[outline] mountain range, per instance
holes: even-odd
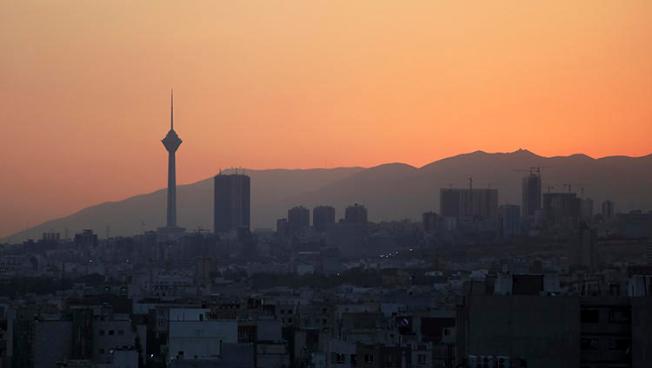
[[[252,228],[274,228],[276,219],[286,216],[288,209],[296,205],[311,207],[324,204],[335,206],[337,218],[342,217],[346,206],[359,202],[367,207],[371,221],[410,219],[417,220],[424,211],[439,210],[439,189],[450,187],[467,187],[472,176],[474,188],[489,187],[499,189],[499,204],[520,204],[521,178],[533,167],[541,167],[544,191],[575,191],[594,200],[596,212],[602,201],[609,199],[615,202],[617,211],[646,210],[652,209],[652,154],[640,157],[614,156],[595,159],[583,154],[567,156],[543,157],[526,150],[519,150],[509,153],[489,153],[478,151],[438,160],[419,168],[400,163],[390,163],[368,168],[355,167],[326,169],[300,169],[244,170],[251,178]],[[68,216],[52,220],[5,238],[4,242],[18,242],[32,238],[39,238],[43,232],[75,233],[83,229],[92,229],[103,237],[109,228],[111,236],[136,234],[155,229],[165,223],[165,188],[154,192],[89,207]],[[189,230],[212,229],[213,187],[212,177],[198,182],[179,186],[177,203],[179,224]]]

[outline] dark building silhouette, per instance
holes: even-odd
[[[603,218],[606,219],[610,219],[614,217],[615,213],[615,203],[609,200],[607,200],[602,203],[601,208],[601,213]]]
[[[572,266],[578,267],[590,270],[596,270],[598,262],[596,241],[597,235],[596,230],[588,226],[585,222],[581,222],[579,226],[577,239],[575,243],[571,248],[570,260]]]
[[[310,225],[310,211],[306,208],[302,206],[292,207],[288,212],[288,218],[287,216],[288,224],[288,229],[290,233],[294,234],[302,232],[308,229]]]
[[[281,218],[276,221],[276,232],[280,235],[284,235],[282,236],[288,235],[289,231],[288,220],[285,218]]]
[[[472,189],[442,188],[440,191],[440,212],[441,216],[461,219],[492,219],[497,218],[498,204],[498,191],[495,189]]]
[[[537,212],[540,211],[542,207],[542,184],[539,169],[535,170],[537,171],[531,170],[529,174],[522,179],[522,199],[521,208],[523,217],[529,219],[533,219]]]
[[[594,203],[592,199],[590,198],[583,198],[582,200],[581,198],[580,210],[582,219],[588,222],[591,222],[593,218],[594,207]]]
[[[543,209],[546,226],[551,227],[557,226],[566,227],[575,227],[577,224],[581,214],[581,199],[577,197],[576,193],[566,192],[561,193],[544,193],[543,198]]]
[[[167,217],[166,226],[160,230],[166,233],[170,233],[183,232],[183,229],[177,226],[176,199],[176,152],[182,142],[174,129],[173,95],[171,91],[170,102],[170,129],[162,141],[165,148],[168,152],[168,177],[167,200]]]
[[[368,215],[366,207],[362,205],[356,203],[352,206],[348,206],[345,211],[345,215],[344,222],[351,224],[367,224],[368,220]]]
[[[507,204],[499,206],[499,220],[500,232],[503,237],[507,239],[511,238],[516,235],[519,235],[521,231],[521,210],[520,206]]]
[[[250,180],[249,176],[241,174],[224,174],[220,173],[214,177],[214,233],[224,233],[236,231],[244,229],[250,230]]]
[[[335,224],[335,208],[331,206],[320,206],[313,208],[313,224],[314,228],[318,231],[324,231],[331,225]]]
[[[437,228],[439,217],[435,212],[429,211],[431,212],[426,212],[422,214],[422,224],[424,232],[429,233],[430,233],[434,232]]]
[[[89,229],[85,229],[80,233],[74,234],[74,243],[77,248],[95,248],[98,244],[98,236],[93,231]]]

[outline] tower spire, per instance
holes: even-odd
[[[170,114],[171,130],[174,130],[174,123],[173,100],[173,89],[171,89],[170,104]]]

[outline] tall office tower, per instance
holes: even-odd
[[[327,228],[335,223],[335,208],[331,206],[318,206],[313,209],[313,227],[318,231],[325,231]]]
[[[302,206],[292,207],[288,212],[288,218],[287,216],[288,225],[288,230],[291,234],[295,234],[300,233],[308,229],[310,225],[310,211],[306,208]]]
[[[523,217],[531,219],[536,215],[537,211],[541,210],[542,206],[541,190],[542,186],[541,178],[539,170],[535,171],[531,169],[530,173],[522,179],[522,201],[521,208]]]
[[[214,233],[222,233],[235,232],[239,230],[250,230],[250,177],[242,174],[224,174],[220,173],[214,177]]]
[[[499,207],[499,220],[500,232],[504,239],[508,239],[512,238],[512,237],[521,233],[521,210],[520,206],[514,205],[506,204]]]
[[[577,224],[581,216],[581,199],[577,197],[576,193],[562,192],[564,193],[543,193],[543,204],[544,220],[547,226],[554,226],[575,227]]]
[[[607,200],[602,203],[601,208],[601,213],[603,217],[605,220],[613,218],[615,213],[615,203],[609,200]]]
[[[344,222],[351,224],[367,224],[368,220],[368,215],[366,207],[362,205],[356,203],[352,206],[348,206],[345,211],[345,215]]]
[[[578,237],[576,241],[576,245],[572,248],[573,254],[570,255],[572,266],[579,267],[592,270],[596,268],[598,260],[597,261],[596,240],[596,231],[586,224],[581,222],[578,229]]]
[[[170,102],[170,129],[162,141],[165,148],[168,152],[168,177],[167,200],[167,219],[166,226],[161,230],[166,230],[169,232],[182,231],[182,229],[177,226],[176,201],[176,163],[175,154],[182,142],[174,129],[173,93],[171,91]]]
[[[423,229],[425,233],[430,233],[434,232],[437,228],[439,220],[439,216],[435,212],[431,211],[430,212],[426,212],[422,214],[422,223]]]
[[[498,193],[497,189],[472,189],[442,188],[440,191],[440,215],[444,217],[462,219],[493,219],[497,218],[498,212]]]

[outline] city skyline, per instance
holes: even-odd
[[[191,5],[165,2],[155,8],[144,2],[75,4],[74,11],[58,2],[21,2],[2,5],[0,41],[7,56],[0,60],[2,125],[5,142],[0,148],[5,179],[0,184],[0,211],[13,228],[22,228],[93,204],[154,190],[165,183],[165,169],[153,132],[165,133],[161,125],[168,112],[162,109],[169,87],[173,85],[183,106],[176,111],[184,123],[184,139],[188,144],[178,158],[186,163],[177,172],[179,183],[195,182],[231,166],[250,168],[368,166],[397,161],[419,166],[436,159],[476,150],[509,151],[522,147],[547,156],[581,152],[598,157],[616,154],[639,156],[650,153],[652,56],[649,47],[652,31],[646,16],[652,4],[640,1],[596,4],[585,1],[525,5],[515,2],[468,7],[452,2],[369,2],[289,3],[282,7],[263,2],[249,5],[196,2]],[[47,181],[49,191],[40,190]]]
[[[98,1],[23,0],[0,2],[0,368],[607,368],[652,368],[652,0],[578,0],[461,2],[452,0],[244,0],[110,0]]]

